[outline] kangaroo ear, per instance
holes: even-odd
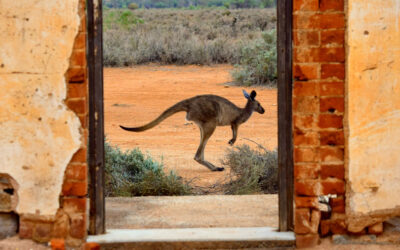
[[[250,99],[250,96],[244,89],[242,90],[244,95],[246,99]]]
[[[254,100],[256,96],[256,92],[253,90],[250,95],[250,97],[253,101]]]

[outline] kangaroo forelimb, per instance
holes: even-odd
[[[232,139],[229,142],[228,141],[229,145],[233,146],[233,145],[235,142],[237,138],[237,136],[238,126],[236,124],[232,124],[231,126],[233,135]]]

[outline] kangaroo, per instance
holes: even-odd
[[[224,167],[217,167],[204,159],[204,150],[207,142],[213,133],[217,126],[225,126],[230,125],[232,129],[233,135],[232,139],[228,143],[233,146],[237,138],[237,133],[239,125],[240,125],[248,120],[254,111],[263,114],[265,110],[255,98],[257,93],[253,90],[250,95],[243,89],[243,93],[248,102],[244,108],[240,108],[228,100],[222,97],[214,95],[201,95],[180,101],[166,110],[157,118],[144,126],[128,128],[120,125],[121,128],[128,131],[139,132],[150,129],[157,125],[170,116],[178,112],[185,111],[187,112],[186,119],[195,122],[199,127],[201,135],[200,144],[195,155],[194,160],[210,169],[212,171],[223,171]]]

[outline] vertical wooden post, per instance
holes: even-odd
[[[293,167],[293,150],[292,127],[292,20],[293,0],[277,0],[277,21],[278,19],[277,30],[278,70],[278,156],[279,178],[279,230],[284,231],[293,230],[293,194],[294,190]]]
[[[88,42],[88,53],[87,53],[89,85],[89,152],[88,151],[90,179],[89,188],[90,202],[89,227],[89,234],[100,234],[105,233],[105,210],[104,185],[104,126],[103,103],[103,69],[102,26],[102,0],[87,0],[87,20]]]

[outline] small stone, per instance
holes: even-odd
[[[383,224],[384,223],[381,222],[377,223],[368,227],[368,233],[371,234],[378,235],[382,233],[383,231]]]

